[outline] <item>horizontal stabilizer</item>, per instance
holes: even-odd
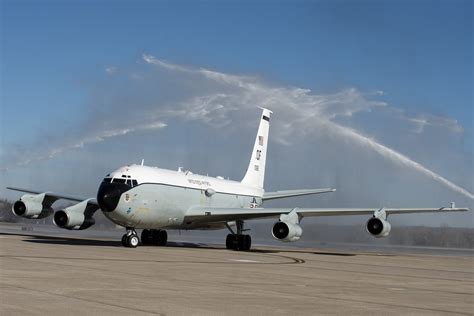
[[[262,198],[263,201],[292,197],[309,195],[334,192],[336,191],[336,189],[328,188],[324,188],[322,189],[311,189],[293,190],[289,190],[270,192],[265,192]]]

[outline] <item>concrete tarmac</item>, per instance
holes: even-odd
[[[42,234],[0,233],[0,315],[247,315],[274,315],[278,314],[307,315],[437,315],[451,314],[474,315],[474,258],[470,256],[441,256],[383,253],[342,252],[313,249],[282,249],[258,247],[250,252],[229,251],[220,246],[210,246],[188,243],[172,243],[166,247],[140,246],[135,249],[123,248],[118,240],[107,238],[73,238]]]

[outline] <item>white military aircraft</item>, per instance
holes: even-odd
[[[95,223],[93,215],[99,209],[113,222],[127,229],[121,240],[124,247],[137,247],[139,240],[136,229],[142,229],[141,238],[142,244],[165,245],[167,241],[166,229],[227,229],[231,232],[226,237],[226,249],[249,250],[251,246],[251,237],[245,233],[244,221],[259,218],[280,218],[272,227],[272,237],[284,242],[298,241],[302,235],[302,229],[299,224],[303,217],[316,216],[367,215],[371,216],[366,225],[368,233],[376,237],[386,237],[392,228],[386,217],[391,214],[426,213],[468,211],[468,208],[455,208],[453,202],[450,207],[401,209],[383,208],[261,208],[263,202],[276,199],[332,192],[336,191],[332,188],[265,192],[263,188],[271,111],[263,108],[263,111],[248,169],[241,182],[199,175],[180,169],[174,171],[141,165],[131,165],[119,168],[106,176],[101,183],[97,193],[97,198],[84,199],[50,192],[41,192],[9,187],[9,189],[27,193],[14,203],[12,210],[15,215],[33,219],[44,218],[54,213],[53,220],[58,227],[73,230],[87,229]],[[59,199],[75,201],[79,203],[54,212],[51,205]]]

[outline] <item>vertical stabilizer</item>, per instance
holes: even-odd
[[[241,183],[254,187],[263,188],[264,183],[265,169],[267,150],[268,139],[270,122],[270,118],[272,111],[262,108],[263,110],[256,138],[249,165],[246,173]]]

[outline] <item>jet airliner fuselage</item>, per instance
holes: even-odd
[[[108,218],[121,226],[148,229],[166,228],[170,229],[217,228],[226,228],[224,223],[210,224],[194,223],[190,221],[185,221],[186,212],[193,207],[242,208],[256,208],[262,204],[263,189],[255,188],[245,185],[240,182],[194,174],[189,171],[175,171],[139,165],[133,165],[120,168],[113,172],[104,179],[99,188],[97,196],[97,200],[101,209]]]

